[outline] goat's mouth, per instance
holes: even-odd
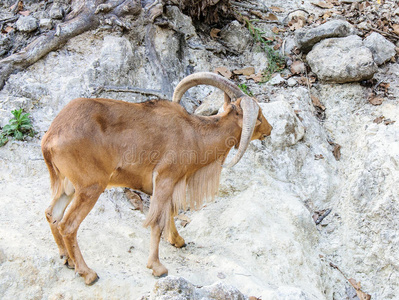
[[[268,137],[270,136],[270,132],[269,134],[262,134],[259,139],[259,140],[263,141],[264,140]]]

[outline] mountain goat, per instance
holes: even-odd
[[[190,75],[179,83],[175,90],[172,102],[164,100],[154,100],[141,103],[131,103],[115,100],[98,98],[94,99],[76,99],[67,104],[56,117],[42,140],[42,152],[50,174],[53,199],[45,213],[61,255],[68,267],[73,268],[85,279],[85,283],[90,285],[97,281],[98,275],[87,266],[79,249],[77,238],[77,232],[81,223],[93,207],[101,193],[108,187],[128,187],[152,195],[149,212],[144,225],[151,227],[150,252],[147,267],[153,270],[153,276],[162,276],[168,272],[159,259],[159,243],[163,231],[168,241],[176,247],[185,246],[185,241],[177,232],[174,219],[180,207],[199,208],[204,199],[213,198],[218,189],[221,168],[228,153],[233,146],[238,147],[238,151],[227,167],[232,167],[241,159],[251,140],[258,139],[262,140],[271,133],[272,128],[263,115],[257,101],[247,96],[235,85],[223,77],[213,73],[203,72]],[[217,87],[225,92],[224,111],[217,115],[208,117],[189,114],[179,103],[184,93],[191,87],[204,84]]]

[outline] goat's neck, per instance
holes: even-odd
[[[198,127],[202,137],[204,149],[203,153],[207,153],[210,159],[212,157],[215,159],[226,157],[231,148],[236,145],[239,141],[241,136],[241,132],[242,128],[238,125],[238,121],[239,117],[233,112],[223,113],[223,114],[214,116],[206,117],[198,117],[198,119],[202,124]]]

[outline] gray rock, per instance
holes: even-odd
[[[166,15],[170,21],[170,22],[175,30],[184,34],[186,40],[190,39],[192,37],[196,36],[196,31],[194,26],[193,26],[191,18],[183,14],[177,6],[167,6],[166,9]]]
[[[344,38],[338,38],[326,39],[314,46],[307,56],[307,60],[312,70],[318,77],[322,81],[339,83],[352,82],[370,79],[378,69],[373,59],[373,55],[369,49],[363,45],[361,38],[357,36],[349,36]]]
[[[299,120],[290,104],[283,100],[273,102],[269,103],[260,103],[261,108],[264,115],[268,121],[273,127],[271,134],[270,141],[273,146],[278,148],[282,148],[295,145],[297,142],[303,138],[305,133],[305,129],[301,121]]]
[[[46,19],[40,19],[39,23],[39,27],[42,29],[46,29],[51,30],[53,26],[52,20],[50,19],[44,18]]]
[[[289,78],[287,81],[287,85],[291,87],[295,86],[297,83],[297,81],[293,78]]]
[[[204,98],[204,99],[201,105],[195,110],[195,114],[206,116],[208,116],[216,114],[223,105],[224,101],[224,94],[221,90],[216,90],[208,96]]]
[[[54,3],[51,8],[49,12],[50,17],[53,19],[62,19],[64,14],[63,8],[57,3]]]
[[[153,299],[160,299],[164,300],[169,299],[194,299],[195,290],[195,286],[183,278],[182,277],[168,276],[168,277],[158,280],[155,284],[153,292],[155,293]]]
[[[154,286],[153,297],[150,299],[157,300],[201,300],[199,299],[220,300],[228,299],[235,300],[243,300],[247,299],[239,290],[234,287],[226,285],[220,282],[214,284],[210,286],[201,287],[201,288],[195,286],[182,277],[168,276],[168,277],[158,280]]]
[[[11,47],[11,43],[12,43],[10,39],[7,35],[0,35],[0,56],[1,56],[7,53]]]
[[[37,19],[31,16],[22,16],[17,20],[16,25],[18,30],[22,32],[31,32],[37,29],[38,27],[38,23]]]
[[[278,74],[275,76],[271,79],[270,78],[269,84],[273,85],[277,85],[281,84],[285,82],[285,79],[279,74]]]
[[[302,28],[296,32],[295,37],[298,48],[306,52],[310,51],[315,44],[322,40],[327,38],[340,37],[344,37],[356,34],[357,32],[356,30],[349,22],[341,20],[334,20],[325,23],[317,27],[309,29],[310,28]]]
[[[237,300],[243,300],[247,299],[238,289],[232,286],[226,285],[221,282],[219,282],[210,286],[206,286],[198,290],[203,290],[203,294],[205,295],[198,299],[204,299],[205,296],[208,299],[222,300],[226,299]]]
[[[220,35],[221,39],[231,48],[241,54],[248,46],[252,42],[252,37],[248,30],[237,21],[235,20],[221,29]]]
[[[371,50],[375,62],[379,65],[380,65],[386,62],[392,58],[396,53],[395,48],[395,44],[389,41],[380,34],[375,32],[372,32],[364,41],[364,45]]]
[[[285,41],[286,41],[283,48],[282,46],[279,50],[281,55],[285,56],[286,55],[292,52],[297,45],[296,46],[296,41],[294,37],[287,37]]]

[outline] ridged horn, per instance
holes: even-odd
[[[241,100],[240,105],[243,111],[243,125],[242,130],[239,147],[235,156],[230,163],[224,166],[230,168],[237,164],[244,154],[251,140],[252,135],[255,127],[259,111],[259,107],[257,103],[252,99],[246,96]]]
[[[241,97],[245,95],[236,85],[224,77],[215,73],[207,72],[199,72],[190,75],[181,80],[175,89],[173,96],[173,102],[179,102],[186,91],[192,87],[199,85],[210,85],[218,88],[225,92],[230,99],[236,99]],[[225,100],[227,99],[225,96]]]

